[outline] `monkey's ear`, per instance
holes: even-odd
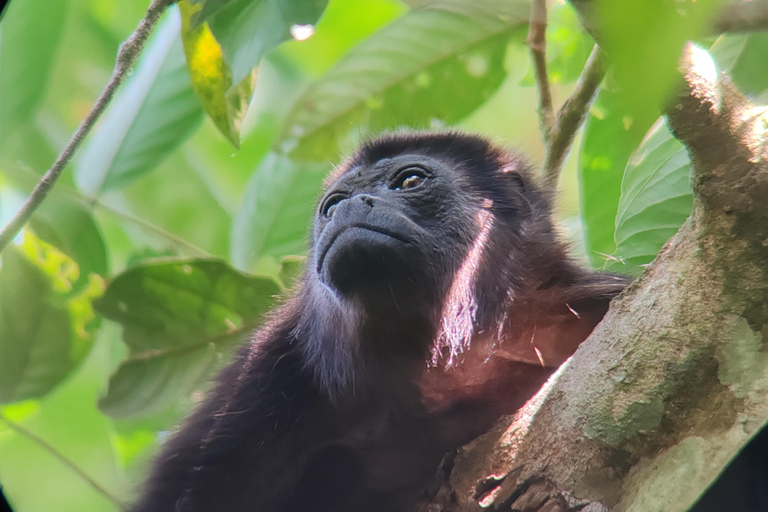
[[[524,194],[527,190],[526,181],[522,174],[516,170],[511,170],[506,173],[507,177],[520,192]]]

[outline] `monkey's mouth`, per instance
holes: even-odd
[[[322,249],[318,257],[316,271],[322,275],[322,270],[327,256],[340,237],[352,229],[359,229],[374,233],[380,234],[406,245],[410,245],[414,242],[402,234],[384,227],[361,223],[355,223],[343,227],[331,235],[331,237]],[[351,241],[352,242],[365,243],[358,238]]]

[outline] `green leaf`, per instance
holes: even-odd
[[[548,74],[550,81],[554,84],[573,82],[579,77],[595,43],[582,27],[572,6],[565,3],[556,3],[549,12],[547,23],[547,40]]]
[[[259,63],[263,56],[283,42],[291,38],[290,28],[294,25],[315,24],[325,8],[328,0],[232,0],[207,19],[210,29],[223,52],[224,58],[232,72],[232,83],[238,83],[245,79]]]
[[[41,397],[51,390],[78,365],[91,348],[98,320],[91,309],[91,299],[103,292],[103,282],[96,276],[92,276],[88,285],[77,293],[73,292],[73,285],[79,277],[79,270],[75,262],[49,244],[26,232],[21,247],[10,246],[4,251],[0,271],[0,403]]]
[[[215,259],[192,259],[154,262],[131,268],[116,277],[109,285],[104,295],[94,306],[107,318],[120,323],[123,328],[123,338],[131,353],[111,378],[107,395],[100,400],[100,407],[105,413],[119,417],[150,414],[167,409],[178,399],[189,396],[203,385],[212,365],[231,351],[236,343],[257,326],[281,289],[273,278],[247,275],[234,270],[223,261]]]
[[[211,16],[229,4],[231,0],[190,0],[190,3],[194,5],[201,5],[201,7],[192,18],[193,24],[193,28],[195,28],[207,20]]]
[[[520,1],[509,1],[503,14],[491,13],[477,6],[466,4],[451,7],[439,6],[410,12],[374,34],[356,47],[323,77],[311,85],[295,106],[275,147],[304,159],[318,161],[335,160],[355,142],[361,133],[368,135],[382,130],[402,126],[421,127],[458,122],[490,97],[506,77],[505,58],[508,46],[513,39],[522,40],[528,16],[528,3]]]
[[[112,340],[104,338],[100,329],[99,338],[86,360],[52,392],[42,400],[22,402],[34,407],[13,404],[0,408],[3,414],[22,424],[25,428],[50,444],[73,464],[95,479],[104,488],[117,497],[126,496],[126,470],[133,471],[116,460],[115,447],[111,439],[114,428],[113,422],[98,411],[96,404],[99,389],[103,386],[105,365],[108,360]],[[56,512],[121,512],[123,508],[109,501],[78,474],[29,437],[12,431],[0,422],[0,474],[3,490],[16,506],[15,511],[50,511],[53,503]]]
[[[194,27],[192,21],[199,7],[182,0],[179,4],[182,22],[181,31],[185,55],[194,90],[203,107],[219,130],[235,147],[239,147],[240,128],[256,83],[256,71],[253,67],[239,82],[233,82],[231,69],[224,59],[222,49],[212,33],[207,23]]]
[[[80,270],[80,276],[79,283],[87,282],[88,274],[93,273],[106,276],[108,269],[107,253],[100,229],[97,225],[91,213],[78,202],[58,196],[52,196],[47,198],[35,212],[30,222],[33,231],[42,239],[59,249],[70,257],[75,260]]]
[[[620,267],[623,272],[639,273],[644,265],[651,261],[667,241],[679,228],[692,211],[693,199],[690,181],[690,164],[688,154],[680,142],[675,139],[663,123],[659,122],[653,129],[631,157],[624,174],[621,197],[616,218],[616,256],[618,261],[627,266]],[[613,264],[614,268],[618,270],[618,264]]]
[[[0,26],[0,142],[4,142],[16,131],[19,126],[31,119],[46,90],[54,56],[66,17],[67,2],[62,0],[16,0],[9,6]]]
[[[90,196],[96,197],[106,190],[124,186],[138,177],[151,171],[192,134],[202,119],[202,110],[193,90],[186,66],[182,44],[179,35],[179,16],[175,9],[160,23],[131,78],[109,107],[97,129],[89,139],[75,168],[75,177],[78,187]]]
[[[163,412],[179,404],[191,401],[194,392],[204,387],[214,370],[221,365],[222,355],[213,344],[198,345],[157,356],[150,354],[146,357],[130,358],[123,362],[110,378],[107,394],[98,401],[99,409],[104,413],[114,418],[144,417]]]
[[[710,48],[710,52],[717,65],[718,69],[726,72],[741,92],[748,95],[757,95],[768,89],[768,68],[765,64],[768,60],[768,32],[753,32],[748,34],[727,34],[720,36]]]
[[[679,77],[677,65],[686,41],[697,39],[708,30],[712,17],[724,0],[702,0],[687,2],[679,2],[664,0],[629,0],[615,1],[603,0],[595,2],[596,16],[600,23],[601,46],[610,57],[616,79],[629,95],[649,109],[656,109],[663,105],[674,91]]]
[[[586,252],[594,266],[601,267],[606,264],[606,257],[615,252],[614,232],[623,175],[628,159],[658,115],[657,110],[643,110],[626,92],[603,86],[592,106],[586,121],[578,165],[580,202]]]
[[[235,218],[232,236],[231,255],[233,263],[240,269],[251,269],[262,256],[280,257],[304,252],[306,241],[322,181],[328,170],[328,166],[323,164],[295,161],[285,156],[270,152],[255,171],[247,186],[244,200]]]

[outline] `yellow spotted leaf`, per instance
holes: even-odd
[[[220,131],[235,147],[239,147],[239,136],[242,120],[246,112],[256,82],[257,72],[256,67],[238,84],[232,85],[232,71],[225,61],[221,46],[216,40],[207,23],[195,26],[193,20],[197,12],[201,8],[200,4],[194,4],[186,0],[182,0],[179,4],[182,21],[182,39],[188,67],[192,81],[193,88],[204,109]]]
[[[43,241],[27,230],[21,244],[8,247],[3,253],[0,265],[0,404],[42,397],[74,370],[90,351],[100,319],[93,310],[92,301],[104,292],[105,286],[102,278],[95,274],[88,274],[85,286],[73,287],[80,277],[80,269],[75,261],[55,247]]]

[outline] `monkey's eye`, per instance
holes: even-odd
[[[426,172],[422,169],[418,167],[410,167],[400,171],[393,180],[390,188],[397,190],[402,190],[411,189],[419,186],[426,180],[427,176]]]
[[[322,214],[323,215],[328,218],[332,217],[335,210],[337,206],[345,197],[344,195],[336,193],[328,197],[322,204],[320,209]]]

